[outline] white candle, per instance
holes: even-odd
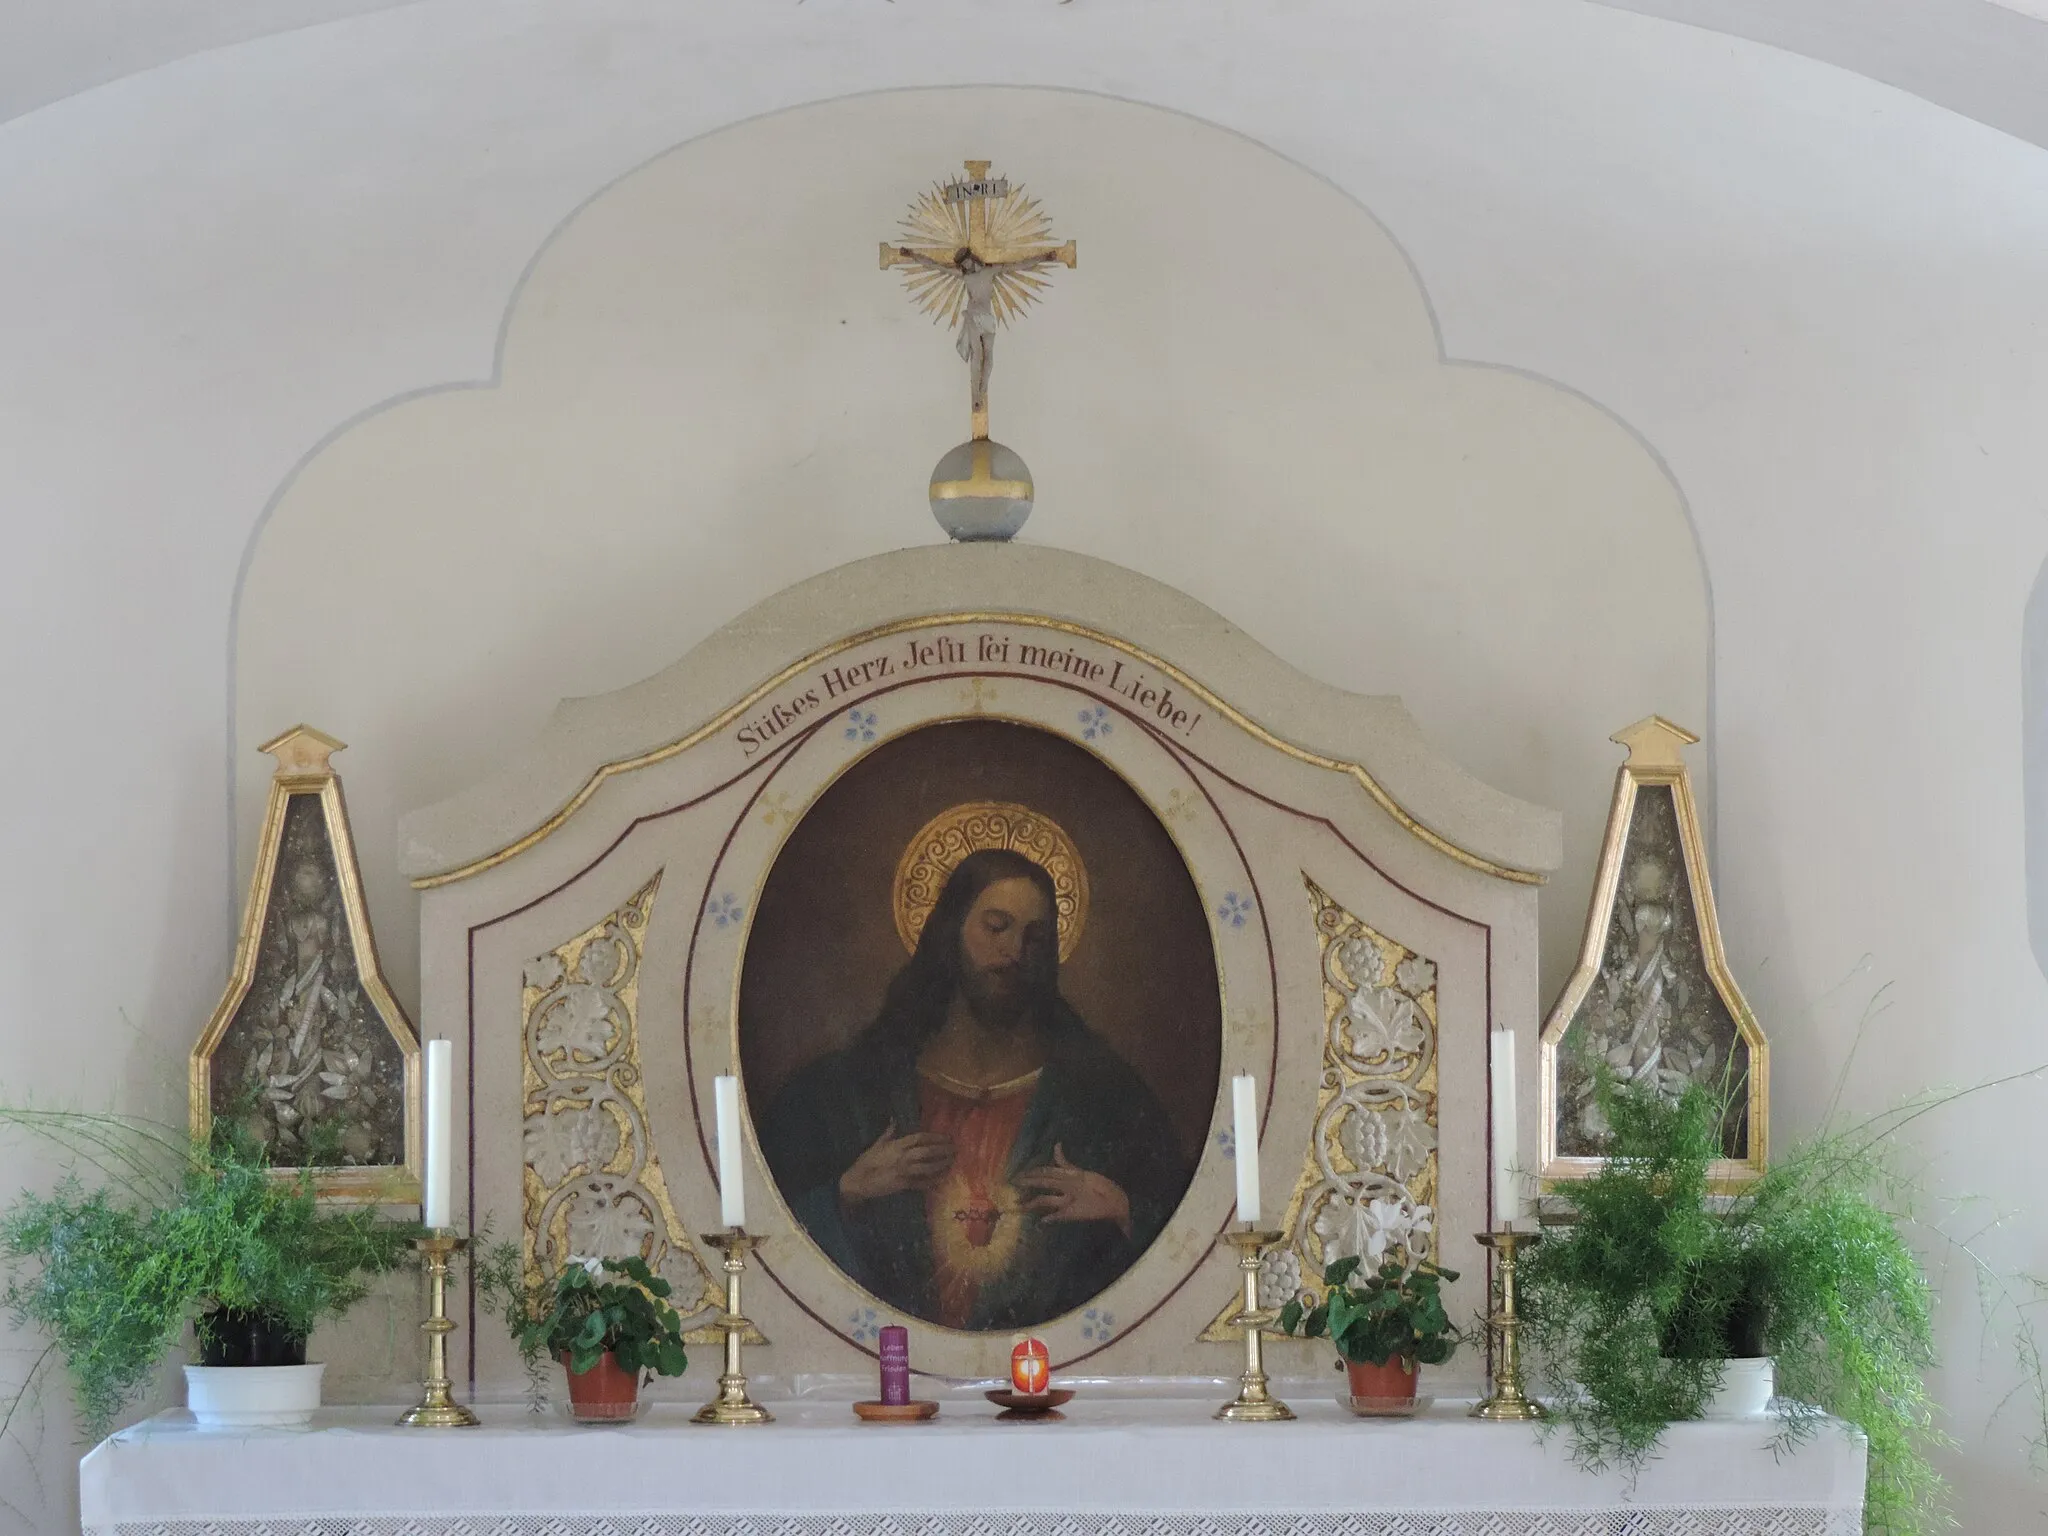
[[[1239,1219],[1248,1224],[1256,1224],[1261,1217],[1258,1151],[1258,1117],[1255,1079],[1250,1075],[1238,1075],[1233,1078],[1234,1137],[1237,1208]]]
[[[742,1145],[738,1079],[731,1075],[720,1075],[715,1080],[716,1135],[722,1223],[727,1229],[745,1227],[745,1218]]]
[[[1510,1227],[1519,1214],[1517,1160],[1517,1124],[1515,1086],[1515,1031],[1499,1029],[1490,1036],[1490,1071],[1492,1122],[1492,1164],[1494,1221],[1497,1228]]]
[[[425,1157],[423,1175],[422,1224],[430,1230],[444,1230],[451,1226],[452,1140],[452,1041],[436,1039],[426,1042],[424,1064]]]

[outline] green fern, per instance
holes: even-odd
[[[1709,1189],[1709,1167],[1722,1153],[1723,1101],[1698,1086],[1671,1100],[1631,1085],[1601,1085],[1613,1134],[1602,1169],[1570,1189],[1575,1218],[1530,1252],[1519,1273],[1528,1332],[1582,1464],[1635,1470],[1655,1451],[1669,1422],[1697,1417],[1719,1384],[1736,1339],[1747,1328],[1775,1366],[1783,1408],[1779,1436],[1788,1445],[1813,1435],[1824,1411],[1860,1426],[1869,1440],[1866,1530],[1907,1536],[1946,1524],[1943,1486],[1927,1456],[1940,1443],[1922,1375],[1934,1359],[1930,1284],[1899,1228],[1910,1220],[1909,1187],[1886,1162],[1882,1147],[1892,1116],[1814,1137],[1780,1160],[1739,1195],[1717,1203]]]
[[[157,1367],[181,1341],[188,1322],[203,1332],[214,1307],[260,1314],[289,1335],[306,1336],[319,1322],[341,1315],[365,1295],[372,1277],[406,1262],[418,1227],[382,1220],[374,1208],[324,1208],[316,1201],[310,1171],[281,1179],[256,1143],[238,1136],[225,1118],[207,1142],[186,1141],[147,1123],[110,1116],[0,1109],[0,1122],[37,1132],[103,1174],[108,1183],[89,1191],[74,1170],[50,1194],[23,1193],[0,1219],[0,1260],[9,1272],[1,1297],[18,1323],[44,1331],[65,1363],[85,1438],[97,1441],[149,1384]]]

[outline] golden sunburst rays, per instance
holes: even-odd
[[[943,184],[936,183],[916,199],[900,224],[901,243],[937,260],[951,261],[959,250],[970,243],[969,202],[948,200]]]
[[[1042,292],[1049,286],[1047,280],[1024,268],[1013,268],[998,273],[993,285],[993,306],[999,323],[1007,325],[1011,318],[1022,314],[1027,307],[1038,302]]]
[[[1006,325],[1038,300],[1049,283],[1030,266],[1005,266],[1017,262],[1050,262],[1060,259],[1052,233],[1052,221],[1038,200],[1027,195],[1021,185],[994,196],[959,198],[949,196],[947,184],[936,183],[915,200],[899,225],[899,245],[944,267],[903,264],[906,290],[919,309],[947,328],[958,324],[967,300],[966,284],[955,263],[961,251],[970,250],[983,265],[1004,267],[992,279],[992,308],[999,323]]]

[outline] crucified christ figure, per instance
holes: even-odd
[[[955,179],[920,196],[904,218],[897,240],[880,244],[881,268],[906,268],[908,293],[923,312],[958,324],[956,349],[969,366],[974,439],[988,438],[988,393],[996,328],[1034,302],[1047,282],[1039,270],[1057,264],[1072,269],[1076,264],[1076,243],[1052,238],[1051,221],[1036,202],[1004,178],[991,176],[988,161],[968,160],[965,179]]]
[[[971,407],[977,423],[986,419],[988,386],[992,370],[993,344],[998,323],[995,307],[997,279],[1003,274],[1046,266],[1058,258],[1051,252],[1036,253],[1012,261],[984,262],[968,247],[960,247],[949,260],[940,260],[908,246],[897,246],[894,253],[903,262],[957,276],[964,291],[956,349],[969,366]]]

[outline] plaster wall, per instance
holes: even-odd
[[[286,488],[252,546],[233,635],[236,733],[306,718],[352,743],[342,767],[383,950],[396,975],[417,974],[417,901],[396,865],[398,816],[485,778],[533,738],[557,698],[620,688],[674,659],[753,600],[847,552],[942,540],[923,494],[931,463],[967,433],[964,367],[872,254],[913,192],[957,169],[934,146],[971,146],[1047,200],[1062,229],[1089,230],[1082,267],[997,345],[996,434],[1029,460],[1041,489],[1026,538],[1105,556],[1200,595],[1251,635],[1343,687],[1407,698],[1445,752],[1515,796],[1566,810],[1572,865],[1553,879],[1553,911],[1584,911],[1618,757],[1610,732],[1653,711],[1703,727],[1708,712],[1710,639],[1705,576],[1678,490],[1640,439],[1592,403],[1540,378],[1442,359],[1422,291],[1395,241],[1351,197],[1251,141],[1175,114],[1070,92],[957,90],[872,95],[778,114],[717,132],[659,157],[592,198],[537,257],[514,302],[493,383],[401,402],[327,444]],[[245,750],[237,764],[237,826],[259,819],[274,762]],[[1560,988],[1576,955],[1576,926],[1557,921],[1545,944],[1546,992]],[[1153,169],[1104,177],[1103,163]]]
[[[1448,357],[1526,373],[1589,399],[1661,458],[1696,527],[1711,602],[1718,895],[1737,976],[1773,1035],[1780,1136],[1821,1114],[1873,993],[1889,984],[1846,1093],[1851,1106],[2041,1061],[2045,984],[2029,947],[2021,785],[2021,612],[2048,545],[2043,507],[2048,166],[2040,151],[1864,79],[1677,25],[1564,0],[1154,5],[716,7],[619,1],[576,8],[434,0],[183,59],[0,126],[0,490],[12,555],[0,575],[0,647],[14,750],[0,758],[0,940],[8,950],[4,1085],[13,1098],[176,1107],[182,1056],[223,982],[239,895],[230,773],[272,724],[232,714],[236,583],[262,515],[321,439],[403,393],[492,378],[501,318],[534,251],[590,195],[670,147],[763,112],[884,88],[980,81],[1086,90],[1169,108],[1250,137],[1356,198],[1411,261]],[[1180,527],[1170,545],[1130,502],[1095,514],[1092,549],[1188,589],[1306,669],[1365,690],[1402,687],[1425,729],[1479,776],[1512,791],[1544,747],[1483,728],[1478,691],[1423,698],[1368,657],[1329,658],[1287,559],[1244,523]],[[701,627],[804,574],[927,532],[901,472],[873,467],[855,509],[785,529],[764,508],[675,498],[720,541],[706,585],[732,595]],[[1965,1529],[2011,1531],[2039,1518],[2016,1411],[1991,1419],[2016,1377],[2009,1351],[1983,1351],[1969,1277],[1949,1276],[1941,1374]],[[2028,1209],[2044,1088],[2030,1082],[1923,1126],[1929,1177],[2013,1216],[1982,1245],[2001,1266],[2044,1268],[2048,1221]],[[27,1430],[39,1475],[10,1447],[2,1519],[50,1532],[68,1524],[69,1432],[56,1399]],[[997,399],[1024,397],[1020,353],[1056,374],[1055,331],[1106,295],[1085,263],[1003,359]],[[944,340],[897,319],[921,389],[953,411]],[[494,653],[476,663],[480,691],[545,670],[542,656]],[[337,647],[362,646],[389,602],[372,588]],[[524,708],[624,679],[548,678]],[[778,482],[801,482],[809,440],[772,447]],[[1042,476],[1068,450],[1048,426],[1029,447]],[[1198,176],[1199,166],[1116,165],[1126,177]],[[10,1149],[7,1186],[43,1165]],[[1546,933],[1582,913],[1551,901]],[[910,486],[943,443],[910,455]],[[1316,509],[1345,538],[1343,503]],[[878,320],[897,296],[865,288]]]
[[[2037,961],[2048,975],[2048,564],[2044,564],[2025,608],[2022,669],[2023,746],[2026,805],[2026,860],[2030,934]]]

